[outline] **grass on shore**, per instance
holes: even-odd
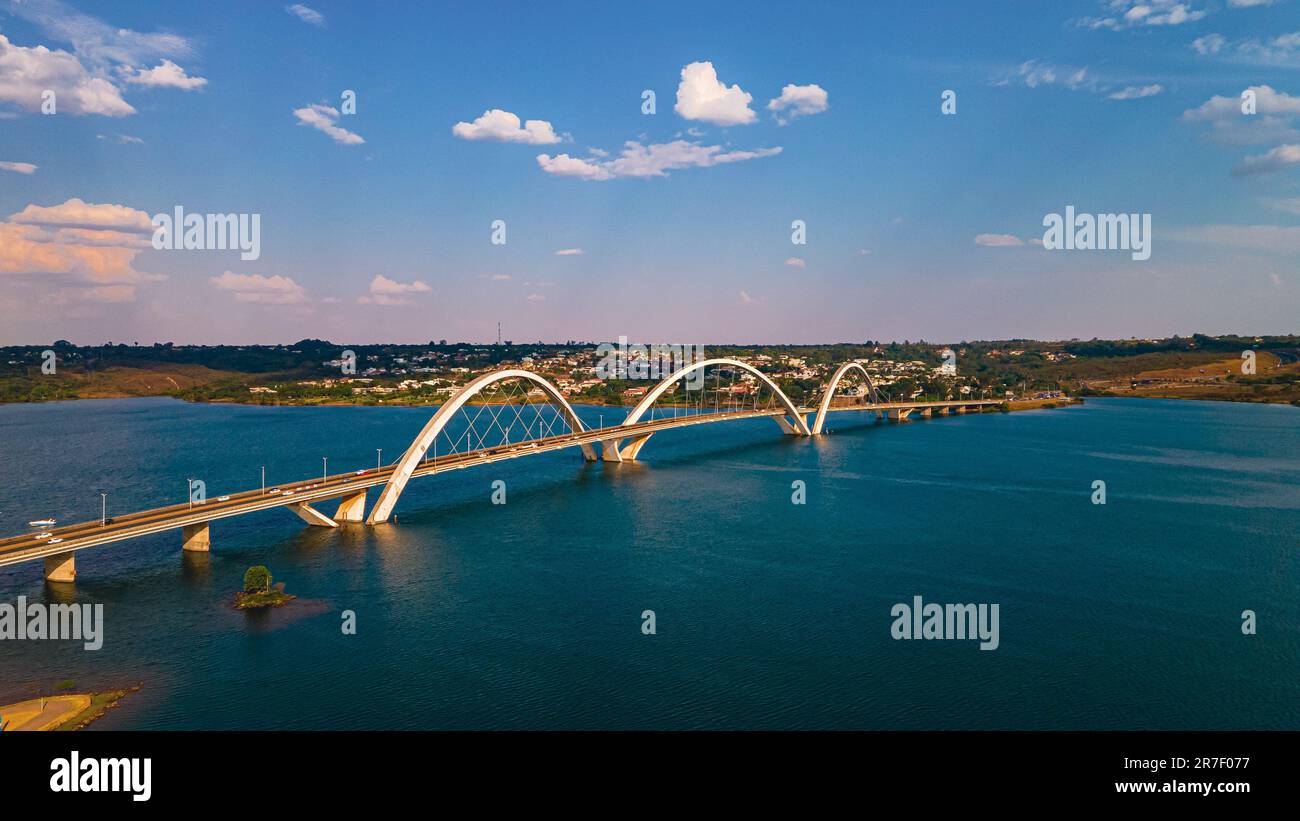
[[[57,731],[71,731],[83,728],[95,720],[101,717],[109,710],[117,706],[121,699],[130,693],[141,689],[138,685],[127,689],[107,691],[102,693],[89,693],[91,699],[90,706],[53,729]]]

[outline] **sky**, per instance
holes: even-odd
[[[1300,332],[1300,1],[1280,0],[1084,0],[1056,2],[563,3],[148,2],[0,1],[0,344],[219,343],[495,341],[498,325],[512,341],[630,340],[687,344],[1115,337]],[[1077,213],[1150,215],[1150,259],[1135,260],[1128,250],[1055,250],[1044,247],[1044,218],[1073,206]],[[153,215],[184,213],[258,215],[259,255],[229,249],[157,250]]]

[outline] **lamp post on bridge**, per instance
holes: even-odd
[[[265,495],[266,491],[265,470],[265,464],[261,468],[261,477],[262,495]]]
[[[377,447],[377,472],[381,470],[382,466],[381,460],[382,454],[382,449]]]
[[[106,501],[107,493],[101,492],[100,494],[102,498],[101,519],[101,527],[106,526]]]
[[[191,477],[187,479],[187,500],[188,508],[192,510],[193,504],[193,496],[192,492],[194,479]]]
[[[328,474],[327,467],[327,457],[322,457],[323,465],[323,473],[322,482],[327,481]]]

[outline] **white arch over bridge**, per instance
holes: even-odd
[[[835,391],[841,379],[849,371],[855,369],[861,372],[868,384],[871,402],[875,404],[879,402],[877,391],[867,371],[860,363],[851,361],[843,364],[837,369],[830,381],[821,399],[811,431],[812,435],[820,435],[823,431],[825,419],[830,409],[830,404],[833,399]]]
[[[624,427],[636,424],[658,399],[680,380],[694,372],[710,366],[727,365],[750,373],[771,389],[787,411],[789,418],[778,416],[774,418],[785,433],[793,435],[811,435],[807,422],[797,407],[781,390],[772,379],[750,364],[738,360],[726,358],[713,358],[689,364],[667,377],[643,397],[622,423]],[[635,459],[641,448],[653,433],[648,433],[635,438],[624,447],[618,439],[606,440],[602,446],[602,459],[617,462],[627,459]]]
[[[560,391],[546,379],[531,371],[516,369],[508,369],[482,375],[469,382],[454,396],[440,407],[426,424],[396,465],[393,473],[385,484],[375,505],[366,520],[367,524],[386,522],[403,490],[438,435],[458,411],[473,397],[492,384],[511,379],[523,379],[535,384],[561,409],[566,420],[575,434],[586,430],[576,413]],[[591,462],[598,458],[590,444],[583,443],[581,447],[585,458]]]

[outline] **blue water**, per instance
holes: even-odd
[[[0,597],[104,603],[107,639],[98,653],[62,642],[0,642],[0,704],[73,678],[79,691],[142,685],[96,728],[1300,728],[1300,411],[1290,407],[1116,399],[1065,409],[873,425],[862,413],[831,416],[832,434],[814,441],[785,436],[767,419],[657,433],[634,465],[585,464],[574,449],[413,481],[398,506],[395,526],[311,529],[285,510],[214,522],[211,555],[182,557],[177,532],[80,552],[74,592],[46,586],[36,565],[0,569]],[[393,461],[428,418],[428,409],[242,407],[141,399],[0,407],[0,535],[22,532],[28,519],[52,515],[65,522],[98,518],[101,489],[109,492],[109,514],[183,500],[188,476],[204,478],[210,495],[257,486],[263,463],[271,484],[318,475],[325,455],[332,471]],[[895,641],[890,608],[916,595],[930,602],[999,603],[1000,647],[986,652],[970,641]],[[247,566],[262,563],[301,600],[280,611],[246,615],[227,606]],[[581,408],[585,420],[617,421],[617,409]],[[1241,634],[1241,612],[1257,612],[1258,635]],[[489,502],[494,479],[507,481],[507,505]],[[356,611],[358,635],[341,634],[343,609]],[[1091,504],[1093,480],[1107,482],[1107,505]],[[792,481],[806,481],[807,505],[791,504]],[[655,611],[657,635],[641,634],[641,613]]]

